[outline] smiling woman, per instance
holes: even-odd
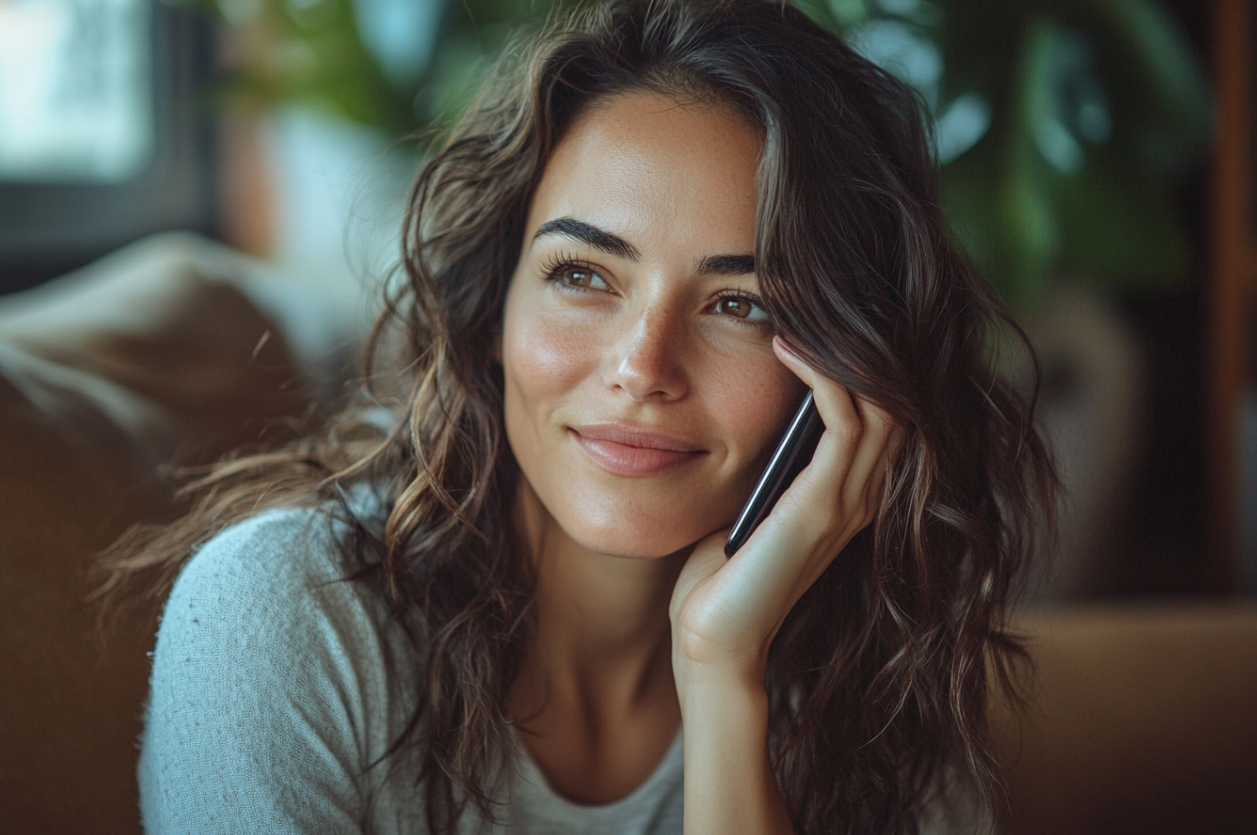
[[[116,585],[153,570],[173,584],[159,634],[140,772],[144,817],[151,831],[462,832],[481,822],[499,832],[785,833],[974,831],[993,775],[985,722],[988,681],[1003,682],[1017,646],[1003,626],[1010,586],[1051,501],[1054,479],[1027,404],[996,377],[985,354],[999,309],[948,241],[933,198],[930,155],[913,94],[787,5],[756,0],[609,2],[539,36],[500,69],[414,184],[403,249],[404,280],[390,296],[372,354],[380,364],[399,346],[398,371],[378,374],[364,403],[288,449],[226,461],[192,490],[199,503],[175,526],[137,531],[108,556]],[[809,389],[824,427],[813,457],[744,545],[726,560],[723,541],[783,428]]]

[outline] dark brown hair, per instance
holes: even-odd
[[[764,301],[779,332],[817,368],[887,410],[906,431],[874,525],[857,536],[792,611],[771,648],[768,670],[771,759],[798,832],[916,833],[927,806],[959,795],[984,796],[995,775],[986,725],[989,680],[1010,688],[1007,672],[1019,645],[1006,630],[1006,610],[1014,580],[1053,504],[1054,473],[1032,422],[1032,405],[996,375],[990,355],[995,333],[1015,333],[991,293],[950,243],[935,200],[932,152],[918,101],[911,91],[789,5],[763,0],[611,0],[511,51],[423,170],[412,189],[403,249],[403,273],[373,338],[374,356],[398,350],[408,385],[401,428],[390,434],[373,428],[362,404],[286,450],[227,461],[193,489],[197,507],[175,527],[136,532],[108,557],[113,582],[154,570],[162,594],[194,545],[260,508],[297,502],[333,505],[356,483],[378,490],[387,517],[381,527],[359,520],[345,550],[348,576],[378,590],[426,657],[413,719],[391,751],[417,754],[430,830],[449,833],[468,804],[486,815],[514,753],[502,708],[528,646],[534,578],[510,520],[519,473],[504,435],[501,370],[492,353],[531,195],[557,142],[579,114],[600,98],[640,89],[732,108],[763,131],[755,254]],[[389,395],[382,376],[376,379],[375,403]]]

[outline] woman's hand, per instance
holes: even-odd
[[[811,388],[825,429],[810,464],[795,479],[760,526],[732,558],[726,559],[722,548],[729,531],[717,532],[697,545],[680,574],[671,599],[674,668],[684,707],[684,691],[697,669],[723,680],[733,679],[762,688],[768,648],[789,611],[850,540],[874,519],[888,468],[901,437],[887,413],[849,392],[846,388],[809,367],[776,336],[774,346],[777,356]]]
[[[783,835],[794,831],[768,753],[768,702],[764,685],[768,648],[789,611],[851,539],[875,517],[887,471],[900,443],[900,434],[886,413],[805,365],[778,337],[773,340],[777,356],[813,390],[815,402],[825,428],[810,464],[798,475],[766,518],[732,558],[726,559],[723,549],[728,529],[708,537],[697,545],[681,571],[670,600],[673,670],[682,713],[685,749],[685,835],[737,832]]]

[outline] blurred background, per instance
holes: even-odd
[[[347,378],[375,292],[396,260],[405,193],[431,139],[464,105],[479,76],[515,33],[573,5],[569,0],[0,0],[0,507],[0,668],[17,672],[0,690],[0,832],[136,831],[133,764],[155,607],[103,657],[91,645],[90,558],[133,521],[169,514],[156,464],[202,462],[332,403]],[[1026,597],[1026,624],[1042,675],[1039,706],[998,732],[1012,796],[1001,823],[1006,832],[1257,832],[1257,473],[1257,368],[1252,327],[1257,285],[1257,13],[1246,0],[796,0],[817,20],[918,91],[934,125],[943,208],[960,242],[1026,328],[1042,359],[1041,418],[1065,479],[1059,542],[1037,567]],[[1010,354],[1003,371],[1024,383],[1029,370]]]

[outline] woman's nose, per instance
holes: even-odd
[[[608,385],[622,390],[635,400],[642,401],[654,400],[671,401],[684,396],[688,389],[687,375],[684,367],[684,335],[680,326],[665,314],[649,312],[636,319],[616,343],[613,353],[608,359]]]

